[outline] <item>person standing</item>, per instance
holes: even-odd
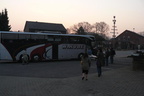
[[[27,63],[28,65],[28,56],[26,50],[27,49],[25,49],[22,55],[22,64],[23,64]]]
[[[85,80],[83,79],[88,80],[88,74],[91,63],[91,62],[90,58],[89,58],[87,53],[86,53],[82,56],[81,60],[82,74],[82,80]]]
[[[101,67],[104,65],[104,54],[102,50],[103,49],[99,49],[97,55],[96,65],[97,67],[98,77],[100,77],[102,73]]]
[[[114,62],[114,55],[116,55],[115,51],[112,47],[110,50],[110,61],[112,65]]]

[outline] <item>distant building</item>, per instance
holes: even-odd
[[[143,32],[139,32],[140,35],[144,36],[144,30]]]
[[[24,32],[43,32],[41,31],[48,32],[46,31],[55,32],[61,32],[62,34],[66,34],[66,30],[64,26],[61,24],[52,23],[38,22],[26,21],[24,29]]]
[[[144,36],[138,34],[134,32],[127,30],[125,30],[125,31],[115,38],[114,38],[111,40],[110,40],[109,44],[112,44],[110,45],[117,49],[138,49],[138,45],[140,45],[142,50],[143,48],[144,50]]]

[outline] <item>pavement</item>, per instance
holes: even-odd
[[[88,79],[88,81],[82,80],[81,81],[81,76],[70,77],[66,78],[45,78],[29,77],[9,76],[0,76],[0,96],[144,96],[144,71],[133,71],[132,68],[132,59],[123,57],[120,54],[120,57],[115,57],[117,58],[114,64],[110,64],[108,67],[104,67],[101,69],[109,69],[112,67],[121,66],[122,66],[117,68],[109,70],[103,72],[101,77],[97,77],[97,73],[93,73],[89,74]],[[94,68],[94,67],[95,66],[91,67]],[[122,65],[126,64],[123,66]]]

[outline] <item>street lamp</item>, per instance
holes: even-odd
[[[113,16],[114,19],[112,20],[114,25],[113,27],[112,25],[113,29],[112,28],[113,32],[110,33],[113,33],[113,38],[117,37],[116,36],[115,33],[116,35],[116,30],[117,30],[115,25],[116,23],[116,18],[115,20],[116,16]]]

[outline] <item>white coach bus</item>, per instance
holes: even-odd
[[[0,31],[0,60],[6,60],[17,61],[21,61],[22,57],[22,55],[26,49],[26,52],[29,58],[29,60],[34,61],[53,60],[57,60],[72,59],[76,59],[80,58],[81,54],[85,53],[87,49],[88,48],[92,48],[92,44],[94,40],[94,37],[91,35],[81,35],[63,34],[59,34],[45,33],[41,33],[23,32],[12,32]]]

